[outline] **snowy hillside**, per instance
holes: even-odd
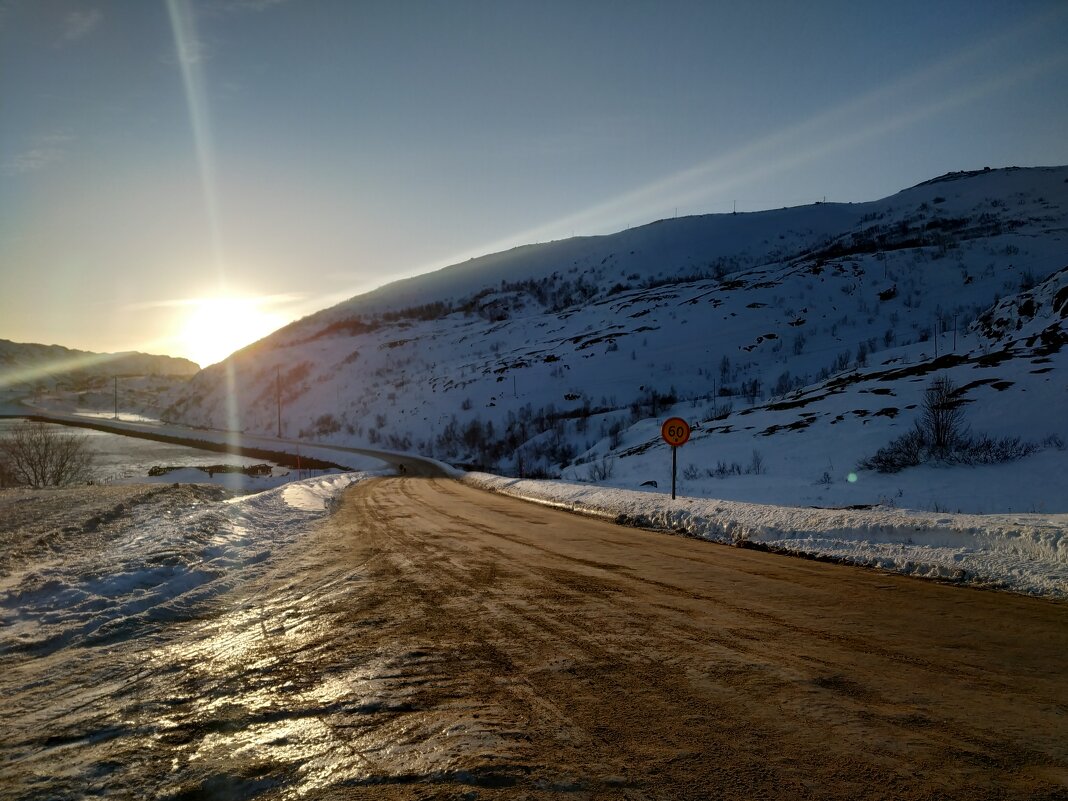
[[[385,287],[294,323],[195,376],[166,415],[175,422],[274,434],[280,394],[284,434],[314,440],[412,451],[514,475],[555,476],[635,489],[652,480],[661,492],[670,480],[670,451],[659,439],[660,423],[674,413],[695,424],[694,436],[678,453],[682,493],[794,505],[884,504],[933,510],[1068,512],[1068,390],[1062,346],[1068,339],[1068,167],[993,170],[945,175],[880,201],[664,220],[609,236],[581,238],[517,248]],[[1019,437],[1028,455],[1006,464],[957,465],[935,462],[887,474],[857,468],[864,459],[914,426],[926,386],[937,375],[956,384],[970,430],[994,438]]]
[[[161,376],[190,377],[198,371],[198,365],[186,359],[135,352],[111,353],[97,353],[70,349],[62,346],[31,343],[19,343],[0,339],[0,388],[49,386],[81,386],[118,376]]]
[[[34,402],[56,410],[113,410],[116,390],[121,409],[157,417],[162,407],[170,403],[186,381],[198,371],[199,366],[187,359],[133,352],[101,353],[75,350],[60,346],[0,340],[0,404],[16,402],[32,395]]]

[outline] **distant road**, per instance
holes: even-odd
[[[286,647],[316,654],[315,669],[327,676],[372,657],[379,663],[373,708],[329,715],[333,754],[374,787],[352,786],[348,797],[387,799],[417,797],[409,781],[475,786],[484,798],[603,798],[660,799],[1065,798],[1068,792],[1068,605],[921,581],[860,569],[738,549],[584,518],[441,480],[398,478],[369,481],[348,492],[336,514],[322,524],[321,537],[362,581],[336,593],[332,619],[302,630]]]
[[[62,413],[37,407],[8,405],[0,408],[0,417],[23,417],[64,425],[73,426],[198,448],[215,452],[230,453],[271,460],[283,464],[291,464],[299,457],[307,467],[354,467],[344,463],[343,454],[349,454],[371,458],[405,470],[406,474],[426,476],[445,476],[451,472],[448,466],[431,459],[384,450],[358,448],[283,438],[268,437],[209,429],[194,428],[171,423],[153,423]]]

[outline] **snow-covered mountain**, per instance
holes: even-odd
[[[38,402],[46,401],[54,409],[112,409],[116,388],[125,409],[158,414],[160,403],[168,403],[180,386],[199,370],[199,366],[188,359],[134,352],[98,353],[71,349],[61,346],[0,340],[0,401],[26,397],[31,393]],[[117,385],[114,381],[115,377],[122,379]]]
[[[165,376],[190,377],[199,370],[199,366],[193,362],[183,358],[134,352],[108,353],[97,353],[72,349],[61,346],[32,343],[19,343],[0,339],[0,382],[3,386],[28,385],[75,385],[118,376]]]
[[[837,505],[880,502],[931,509],[1068,511],[1068,465],[1062,443],[1068,438],[1068,394],[1061,348],[1068,339],[1068,167],[953,172],[870,204],[823,204],[772,211],[664,220],[618,233],[515,248],[384,287],[298,321],[196,375],[166,416],[188,424],[274,434],[281,411],[283,434],[317,440],[407,450],[514,474],[549,475],[627,487],[670,482],[670,450],[659,438],[660,423],[672,413],[687,418],[696,430],[679,454],[681,492],[775,503]],[[955,468],[936,463],[889,474],[857,469],[862,460],[914,425],[925,388],[936,374],[957,384],[972,431],[1034,444],[1025,458],[1009,463]]]

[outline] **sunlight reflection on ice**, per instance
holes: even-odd
[[[348,786],[425,776],[463,777],[512,769],[520,736],[492,700],[492,688],[470,688],[453,650],[429,650],[415,638],[391,638],[392,612],[379,605],[378,593],[342,536],[307,525],[321,515],[291,504],[330,505],[326,499],[359,478],[351,474],[308,480],[301,491],[272,490],[234,504],[210,504],[191,514],[163,515],[172,509],[154,507],[104,549],[88,549],[83,563],[67,565],[54,582],[41,575],[40,613],[46,617],[63,607],[60,633],[101,647],[72,649],[65,638],[8,671],[3,691],[10,724],[30,744],[14,755],[22,776],[35,782],[47,771],[52,779],[34,787],[53,797],[77,796],[79,778],[106,764],[108,786],[166,796],[252,796],[271,786],[279,797],[298,798]],[[89,638],[78,626],[101,619],[99,609],[72,609],[57,593],[66,588],[108,601],[108,636]],[[43,704],[34,684],[44,672],[60,690]],[[157,767],[145,773],[132,756],[147,753],[158,755]],[[29,602],[32,582],[24,575],[20,604]],[[64,774],[54,764],[57,748],[63,748]]]

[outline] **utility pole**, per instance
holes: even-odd
[[[938,330],[940,321],[937,315],[936,316],[934,331],[934,357],[937,361],[938,355],[938,336],[939,332]]]
[[[117,420],[119,419],[118,413],[117,394],[117,376],[113,376],[114,398],[114,419]]]
[[[276,396],[277,418],[277,438],[281,439],[282,435],[281,422],[281,402],[280,379],[280,367],[276,367]]]
[[[953,321],[953,351],[955,354],[957,343],[957,316],[958,315],[954,314]]]
[[[514,398],[518,398],[517,392],[517,388],[516,377],[513,373],[513,392]]]

